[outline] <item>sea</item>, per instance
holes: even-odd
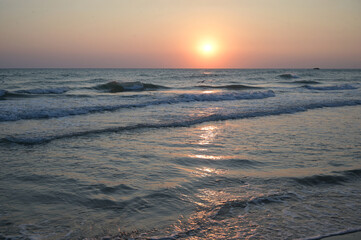
[[[361,70],[325,69],[0,69],[0,239],[157,239],[162,240],[183,239],[314,239],[361,230]]]

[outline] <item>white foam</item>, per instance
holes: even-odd
[[[24,119],[56,118],[77,115],[81,115],[95,112],[114,111],[123,108],[145,107],[153,105],[168,104],[175,104],[185,102],[210,101],[226,101],[231,100],[254,99],[261,99],[275,96],[274,91],[268,90],[270,91],[242,92],[220,92],[207,94],[203,93],[199,94],[183,94],[172,97],[165,97],[152,101],[134,104],[130,104],[89,106],[66,108],[54,108],[28,109],[16,109],[14,108],[7,111],[2,111],[0,114],[0,121],[14,121]]]
[[[44,89],[40,88],[34,89],[20,90],[14,91],[17,93],[34,94],[61,94],[66,92],[70,90],[69,88],[65,87],[61,87],[57,88],[46,88]]]
[[[136,82],[124,82],[119,84],[126,90],[131,91],[138,91],[143,89],[144,87],[143,83],[142,83],[138,81]]]
[[[252,99],[260,99],[264,98],[273,97],[275,96],[275,93],[271,90],[267,90],[269,91],[246,92],[223,92],[207,94],[206,93],[200,94],[182,94],[178,99],[174,99],[175,102],[179,102],[186,101],[184,102],[193,101],[216,101],[231,100]]]
[[[264,109],[244,112],[222,113],[218,113],[206,116],[195,118],[191,118],[185,117],[180,120],[178,119],[171,121],[156,123],[146,123],[124,126],[118,126],[102,129],[94,129],[89,131],[75,132],[57,135],[51,135],[31,137],[23,136],[10,136],[0,139],[3,142],[11,142],[23,144],[37,144],[51,141],[57,139],[79,136],[90,134],[96,134],[108,132],[118,132],[126,130],[153,128],[180,127],[189,126],[206,122],[248,118],[270,116],[274,115],[289,114],[306,111],[312,109],[327,107],[335,107],[348,106],[361,105],[361,100],[355,100],[353,101],[332,102],[320,103],[316,103],[305,105],[295,106],[273,109]]]

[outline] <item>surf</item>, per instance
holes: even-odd
[[[335,101],[319,103],[314,103],[296,106],[291,106],[272,109],[258,109],[241,112],[222,112],[210,114],[206,116],[195,117],[189,116],[185,116],[178,120],[178,118],[171,121],[166,121],[155,123],[140,123],[132,125],[122,126],[108,127],[101,129],[92,129],[83,131],[66,133],[67,134],[59,134],[33,137],[29,136],[5,136],[0,139],[0,142],[5,143],[15,143],[29,145],[40,144],[50,142],[54,140],[96,134],[100,134],[113,132],[113,133],[136,130],[140,129],[185,127],[190,127],[190,126],[207,122],[232,120],[235,119],[242,119],[249,118],[264,117],[287,114],[293,114],[310,110],[328,107],[337,107],[361,105],[361,100],[354,100],[352,101]]]
[[[96,89],[106,91],[112,93],[124,92],[129,91],[145,91],[161,89],[167,89],[167,87],[159,85],[157,85],[149,83],[143,83],[139,81],[131,82],[122,82],[112,81],[107,83],[98,85],[94,87]]]
[[[95,106],[89,106],[65,108],[60,107],[56,108],[47,108],[18,111],[18,109],[3,111],[5,112],[0,113],[0,122],[9,121],[15,121],[25,119],[36,119],[55,118],[79,115],[83,115],[93,113],[109,111],[116,111],[120,109],[131,108],[142,108],[154,105],[169,104],[174,104],[192,102],[213,102],[222,101],[245,100],[260,99],[272,97],[275,97],[275,93],[271,90],[266,91],[242,92],[226,92],[204,93],[183,93],[172,96],[159,97],[158,99],[131,104],[111,104]]]

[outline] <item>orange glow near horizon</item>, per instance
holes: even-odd
[[[25,1],[4,1],[0,5],[0,68],[15,67],[52,67],[75,68],[79,67],[114,68],[307,68],[316,66],[323,68],[361,68],[361,32],[360,1],[323,0],[315,1],[296,0],[292,1],[280,0],[268,1],[204,0],[200,1],[188,0],[177,1],[153,0],[151,5],[148,0],[125,1],[94,1],[84,0],[46,1],[29,0]]]

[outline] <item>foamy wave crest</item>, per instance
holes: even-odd
[[[275,94],[271,89],[267,91],[245,92],[240,92],[242,93],[237,92],[223,93],[225,92],[215,93],[191,94],[183,94],[179,97],[175,99],[173,101],[180,102],[203,101],[217,101],[232,100],[253,99],[261,99],[275,96]]]
[[[15,93],[26,94],[61,94],[66,92],[70,90],[69,88],[65,87],[61,87],[57,88],[47,88],[43,89],[39,88],[36,89],[20,90],[15,91]]]
[[[302,86],[307,89],[314,90],[322,90],[320,91],[325,90],[350,90],[357,89],[357,87],[355,87],[349,84],[344,84],[340,85],[327,86],[319,87],[318,87],[307,85]]]
[[[56,135],[40,137],[26,137],[8,136],[0,139],[0,142],[7,142],[23,144],[37,144],[51,141],[57,139],[81,136],[92,134],[99,134],[109,132],[119,132],[127,130],[154,128],[183,127],[188,127],[197,124],[214,121],[221,121],[235,119],[251,118],[285,114],[291,114],[299,112],[303,112],[312,109],[327,107],[333,107],[350,106],[361,105],[361,100],[355,100],[351,101],[330,102],[322,103],[317,103],[299,106],[293,106],[274,109],[266,109],[243,112],[229,113],[218,113],[202,117],[194,118],[185,117],[181,120],[170,121],[158,123],[145,123],[127,126],[115,127],[100,129],[96,129],[82,132],[78,132],[61,135]]]
[[[112,93],[128,91],[138,91],[149,90],[166,89],[167,87],[162,86],[153,84],[138,82],[140,81],[132,82],[121,82],[113,81],[105,84],[101,84],[96,86],[95,89],[104,90]]]
[[[220,89],[237,90],[250,89],[262,88],[260,87],[245,85],[237,84],[234,84],[230,85],[223,85],[219,86],[207,85],[203,85],[195,86],[199,88],[203,88]]]
[[[96,112],[113,111],[124,108],[130,108],[145,107],[153,105],[168,104],[175,104],[185,102],[210,101],[226,101],[231,100],[254,99],[261,99],[275,96],[275,93],[270,90],[269,91],[247,92],[238,93],[236,92],[229,93],[225,93],[195,94],[183,94],[173,97],[166,97],[153,101],[146,102],[135,104],[126,104],[102,106],[90,106],[66,109],[45,109],[26,111],[12,112],[8,112],[0,113],[0,121],[14,121],[24,119],[32,119],[55,118],[70,116],[75,115],[82,115]]]

